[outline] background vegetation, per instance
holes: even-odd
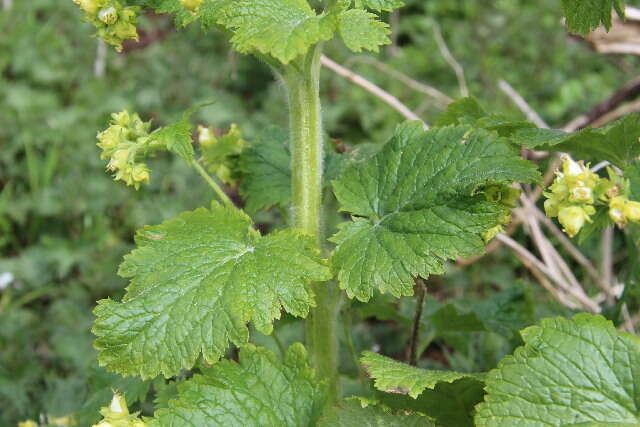
[[[238,121],[247,140],[269,125],[287,125],[281,89],[266,66],[232,51],[218,34],[202,37],[198,28],[175,32],[168,17],[147,14],[142,22],[140,44],[127,44],[123,55],[108,49],[104,58],[88,24],[80,23],[80,10],[70,1],[34,0],[17,1],[0,12],[0,279],[0,338],[0,426],[11,426],[22,419],[75,414],[81,426],[94,421],[99,407],[109,400],[112,386],[128,392],[128,397],[139,397],[143,411],[163,402],[172,394],[171,386],[117,377],[97,368],[90,329],[94,302],[99,298],[119,296],[127,283],[114,274],[123,254],[132,248],[133,231],[145,224],[156,224],[186,209],[206,205],[211,196],[205,185],[179,158],[159,157],[151,185],[136,192],[112,181],[99,157],[94,134],[105,127],[110,113],[128,108],[163,125],[194,104],[213,100],[215,104],[197,113],[197,121],[223,132]],[[487,109],[517,117],[521,114],[498,88],[498,79],[508,80],[550,125],[558,127],[591,108],[636,75],[636,58],[595,54],[584,42],[568,36],[560,21],[559,0],[458,0],[409,0],[399,14],[391,17],[396,42],[376,55],[352,56],[338,44],[329,46],[329,56],[386,89],[431,123],[444,108],[443,103],[407,86],[380,63],[435,87],[453,99],[463,95],[464,90],[436,41],[439,33],[463,68],[469,93],[479,98]],[[419,365],[469,371],[488,371],[520,342],[514,331],[546,315],[568,312],[554,302],[508,250],[501,249],[463,269],[452,265],[449,277],[430,279],[418,343]],[[416,299],[377,297],[374,304],[345,307],[345,343],[343,388],[346,394],[363,388],[353,354],[366,349],[380,349],[398,359],[406,358]],[[378,99],[326,69],[323,79],[326,131],[337,145],[385,142],[401,117]],[[276,339],[254,334],[255,340],[276,350],[302,337],[300,322],[287,317],[276,324]],[[486,321],[485,330],[463,330],[437,321],[442,312],[457,307]],[[278,211],[257,217],[264,227],[280,226]],[[595,237],[581,246],[585,254],[597,253],[600,241]],[[528,237],[521,230],[514,237],[526,246]],[[455,305],[447,308],[438,302],[453,297]],[[617,322],[615,306],[609,315]]]

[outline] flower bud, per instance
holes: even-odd
[[[181,4],[187,9],[194,13],[197,12],[198,9],[203,2],[203,0],[180,0]]]
[[[102,9],[98,12],[98,19],[105,24],[112,25],[116,23],[118,19],[118,13],[115,7],[110,7]]]
[[[621,209],[613,208],[611,210],[610,208],[608,213],[611,220],[619,225],[623,226],[626,223],[624,214]]]
[[[559,210],[558,217],[559,222],[563,225],[565,232],[571,237],[575,236],[581,229],[589,218],[585,211],[579,206],[568,206],[570,207],[565,207]]]
[[[623,213],[627,221],[640,222],[640,202],[632,201],[627,201],[623,209]]]
[[[97,13],[98,9],[98,5],[96,1],[97,0],[74,0],[75,3],[80,6],[81,9],[86,13],[90,15],[94,15]]]
[[[111,118],[112,116],[112,123],[126,128],[130,126],[132,120],[132,116],[131,115],[127,110],[123,110],[123,111],[116,113],[112,113]]]
[[[209,127],[201,126],[201,124],[198,128],[198,141],[203,147],[207,147],[211,146],[217,142],[217,139]]]
[[[552,197],[545,200],[544,205],[545,212],[548,217],[552,218],[558,216],[559,206],[558,200]]]
[[[128,165],[129,161],[129,157],[130,153],[128,149],[120,149],[115,151],[111,157],[111,159],[107,166],[107,169],[112,171],[117,170],[123,169]]]
[[[583,173],[584,167],[580,164],[569,157],[566,154],[563,158],[563,166],[562,164],[564,175],[569,176],[578,176]]]
[[[576,187],[570,190],[570,194],[569,201],[574,202],[588,203],[590,204],[594,202],[593,197],[593,193],[592,189],[588,187],[580,186],[581,187]]]
[[[504,231],[504,229],[502,225],[497,225],[488,230],[481,234],[482,239],[485,243],[489,243],[493,238]]]
[[[133,181],[137,183],[143,183],[148,184],[150,177],[150,171],[144,163],[140,163],[133,166],[131,173]]]
[[[110,404],[109,409],[112,413],[117,414],[121,414],[128,415],[129,413],[125,398],[122,394],[115,393]]]

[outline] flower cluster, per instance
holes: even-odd
[[[609,218],[619,226],[623,226],[630,221],[636,222],[640,221],[640,203],[628,199],[629,185],[624,179],[608,168],[610,179],[601,177],[594,173],[582,162],[577,162],[565,155],[562,166],[562,172],[556,172],[557,176],[554,182],[545,193],[546,200],[544,205],[547,216],[552,217],[557,217],[567,234],[571,237],[575,236],[588,222],[592,222],[591,218],[596,212],[598,207],[608,209]]]
[[[115,180],[122,180],[128,185],[138,189],[141,183],[149,183],[150,171],[145,163],[135,162],[154,148],[154,144],[149,135],[150,122],[143,122],[136,113],[131,114],[126,111],[112,114],[111,126],[97,135],[98,145],[102,150],[101,159],[110,159],[106,169],[113,172]]]
[[[92,427],[146,427],[147,425],[143,421],[138,418],[138,413],[131,414],[128,409],[124,396],[120,394],[115,393],[109,407],[103,407],[100,411],[103,417],[102,421]]]
[[[235,180],[233,172],[238,155],[243,151],[247,144],[243,138],[240,129],[233,123],[228,132],[218,138],[210,127],[198,126],[198,141],[200,145],[202,154],[202,160],[209,172],[214,173],[220,180],[226,184],[233,184]]]
[[[122,51],[122,42],[127,39],[139,40],[136,27],[139,8],[136,6],[124,7],[120,0],[72,0],[78,4],[85,14],[84,20],[93,24],[97,28],[96,36],[109,44],[115,46],[117,51]]]
[[[515,207],[521,193],[519,189],[503,185],[488,185],[483,191],[485,197],[487,201],[499,203],[505,208],[505,212],[499,219],[497,225],[484,232],[481,236],[486,243],[492,240],[495,236],[504,231],[504,226],[508,224],[511,220],[511,209]]]

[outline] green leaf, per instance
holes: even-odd
[[[484,110],[475,97],[467,97],[455,101],[449,104],[446,111],[439,116],[438,116],[434,125],[438,127],[442,127],[452,125],[473,125],[478,120],[488,115],[487,112]]]
[[[242,175],[239,190],[246,202],[245,209],[251,213],[274,206],[287,207],[292,198],[291,179],[291,156],[288,143],[289,133],[287,129],[276,127],[271,127],[261,132],[252,142],[249,147],[240,154],[238,167]],[[327,147],[324,160],[324,168],[325,184],[329,186],[329,181],[338,178],[350,163],[362,161],[369,157],[380,149],[380,144],[360,144],[347,153],[341,154],[332,151]]]
[[[597,129],[589,128],[573,133],[566,133],[557,130],[535,129],[524,129],[516,133],[512,139],[528,148],[533,148],[547,151],[568,152],[578,159],[596,162],[607,160],[623,169],[640,155],[640,114],[630,114],[606,127]]]
[[[180,120],[168,126],[156,129],[150,136],[150,138],[166,145],[167,149],[176,153],[187,162],[193,161],[194,155],[194,149],[192,143],[192,137],[191,133],[192,125],[190,121],[191,115],[203,107],[210,104],[203,104],[191,108],[184,112]]]
[[[240,350],[239,363],[229,360],[224,360],[205,370],[203,375],[196,375],[191,379],[178,385],[179,399],[170,401],[169,407],[157,410],[151,427],[243,426],[248,427],[279,426],[315,426],[325,400],[324,386],[316,381],[314,373],[307,363],[307,352],[301,344],[293,344],[287,351],[282,361],[275,354],[263,348],[248,345]]]
[[[487,330],[482,320],[478,317],[476,313],[472,312],[465,313],[458,309],[455,305],[450,303],[439,309],[436,312],[430,320],[434,327],[439,333],[454,332],[472,332],[485,331]]]
[[[478,380],[482,379],[482,374],[472,374],[449,371],[424,370],[372,352],[365,351],[360,361],[366,368],[372,378],[374,378],[374,384],[377,389],[382,391],[407,394],[413,398],[417,397],[426,389],[433,390],[440,383],[450,383],[465,378],[470,378]]]
[[[329,411],[320,421],[318,427],[352,427],[356,426],[361,427],[435,427],[435,425],[431,420],[424,416],[416,414],[395,414],[390,411],[378,406],[372,405],[368,405],[364,407],[355,399],[349,399],[340,403],[339,407]]]
[[[218,22],[234,32],[231,41],[239,51],[247,53],[254,49],[264,54],[270,55],[285,64],[306,53],[310,47],[321,41],[332,39],[335,29],[333,18],[329,19],[323,15],[317,15],[305,0],[226,0],[219,12]]]
[[[570,32],[585,35],[603,24],[608,31],[611,27],[612,23],[612,12],[614,8],[621,18],[624,18],[624,14],[625,4],[624,0],[562,0],[562,4],[567,21],[567,25]]]
[[[136,240],[139,248],[127,255],[119,271],[119,275],[132,279],[122,302],[101,300],[95,310],[96,320],[93,330],[98,337],[95,345],[100,351],[99,362],[108,369],[123,375],[138,375],[144,378],[153,377],[161,373],[168,377],[191,368],[201,352],[207,362],[213,363],[223,356],[229,341],[241,347],[248,341],[247,322],[252,322],[260,332],[271,333],[273,319],[279,318],[281,308],[296,316],[305,317],[314,302],[310,282],[328,280],[331,276],[313,246],[313,240],[293,230],[277,232],[263,237],[251,227],[251,220],[240,211],[213,203],[211,210],[202,208],[182,214],[157,226],[148,226],[137,233]]]
[[[439,334],[451,332],[477,332],[488,331],[497,333],[505,337],[510,338],[519,330],[535,322],[535,314],[530,295],[523,286],[517,285],[498,293],[489,299],[474,303],[469,311],[461,310],[457,305],[450,303],[437,310],[429,320]]]
[[[625,178],[629,180],[630,186],[630,196],[631,200],[640,201],[640,162],[636,161],[624,169],[624,174]]]
[[[427,277],[431,274],[444,273],[444,261],[483,252],[484,244],[481,234],[496,225],[508,211],[503,205],[486,200],[477,190],[489,183],[529,182],[537,180],[539,175],[533,164],[518,157],[506,140],[482,130],[472,130],[467,127],[445,127],[424,132],[418,122],[408,122],[398,128],[392,140],[377,154],[364,163],[356,163],[348,167],[339,180],[333,182],[335,193],[343,209],[354,215],[353,221],[341,224],[340,231],[330,239],[338,244],[331,260],[333,270],[337,273],[341,288],[346,290],[348,295],[366,301],[372,296],[375,289],[398,296],[412,294],[415,276]]]
[[[501,136],[510,136],[521,129],[536,128],[534,124],[527,121],[513,120],[504,116],[496,114],[488,114],[474,97],[467,97],[453,102],[448,106],[446,111],[439,116],[436,121],[435,126],[440,127],[451,125],[465,125],[497,132]]]
[[[340,14],[338,18],[338,31],[346,46],[352,51],[357,53],[362,52],[363,49],[378,52],[380,45],[385,45],[391,43],[389,38],[390,30],[388,24],[378,20],[378,16],[360,9],[351,9]]]
[[[485,402],[478,405],[475,420],[478,427],[491,427],[521,425],[532,426],[566,426],[570,425],[599,426],[638,426],[640,422],[640,339],[634,335],[618,332],[610,321],[601,316],[578,314],[571,320],[560,318],[544,319],[539,326],[530,327],[521,332],[525,345],[517,349],[513,356],[507,356],[487,377]]]
[[[475,406],[483,400],[484,394],[484,383],[473,378],[464,378],[450,383],[444,382],[437,384],[433,390],[425,390],[415,399],[405,395],[394,393],[377,392],[376,397],[382,404],[396,411],[406,411],[424,414],[434,419],[438,427],[474,427],[473,416]]]
[[[366,8],[380,12],[381,11],[391,11],[394,9],[404,6],[404,2],[397,0],[355,0],[355,6],[358,8]]]
[[[149,0],[144,4],[148,7],[154,8],[156,13],[162,14],[167,13],[175,14],[175,23],[177,27],[183,27],[194,21],[197,17],[182,5],[181,0]],[[210,3],[210,0],[206,1]]]
[[[265,209],[274,206],[286,207],[292,199],[291,180],[291,170],[290,166],[291,156],[287,142],[289,137],[288,131],[282,128],[272,127],[260,133],[250,146],[241,155],[239,161],[239,168],[242,174],[239,192],[246,201],[246,210],[253,213],[261,209]]]

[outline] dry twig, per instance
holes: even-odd
[[[394,96],[385,91],[378,86],[356,73],[338,64],[323,54],[321,60],[322,65],[355,84],[359,86],[380,99],[397,111],[407,119],[412,120],[416,120],[422,122],[426,130],[430,127],[417,115]]]

